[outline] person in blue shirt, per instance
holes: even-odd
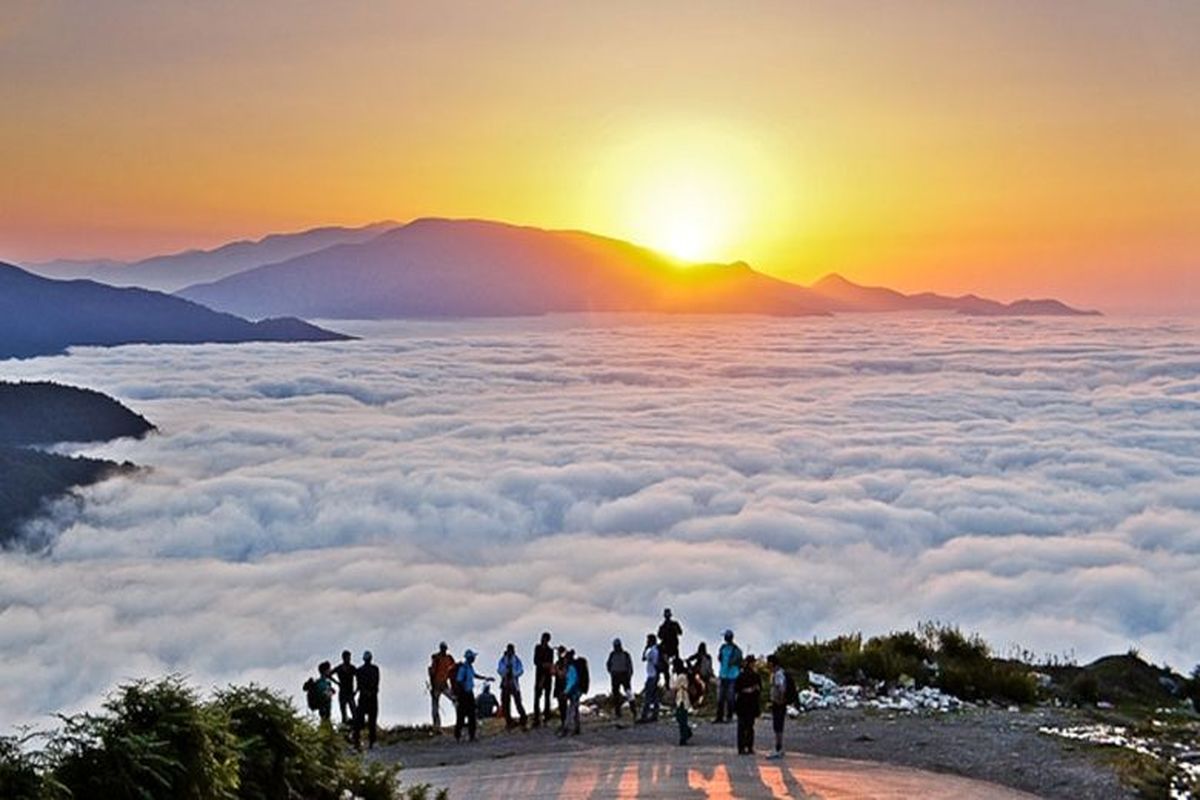
[[[574,650],[568,650],[566,657],[567,663],[564,684],[564,693],[566,700],[566,713],[559,731],[558,735],[563,736],[568,734],[579,735],[581,731],[580,710],[580,703],[585,687],[585,662],[581,659],[577,658]]]
[[[477,725],[477,709],[474,691],[476,679],[489,681],[493,678],[476,673],[474,666],[476,653],[469,649],[464,653],[464,659],[456,666],[454,683],[456,702],[455,741],[461,741],[463,727],[467,728],[470,742],[476,741]]]
[[[718,674],[719,682],[717,706],[716,723],[731,721],[734,715],[734,708],[736,696],[734,685],[740,673],[743,659],[742,649],[734,642],[734,631],[726,629],[723,636],[724,641],[718,652]]]
[[[526,729],[527,721],[527,715],[522,702],[519,680],[523,674],[523,663],[517,654],[513,643],[509,643],[504,653],[499,660],[497,670],[501,684],[501,703],[506,724],[506,729],[512,730],[517,724],[512,715],[512,705],[515,704],[519,717],[519,724],[522,729]]]

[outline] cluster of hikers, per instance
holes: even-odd
[[[635,671],[633,655],[615,638],[606,664],[611,686],[610,706],[619,719],[627,706],[636,723],[657,722],[663,703],[673,705],[681,745],[687,745],[693,734],[691,714],[704,703],[710,692],[716,690],[716,724],[737,721],[738,754],[754,753],[754,725],[761,712],[764,687],[753,655],[743,653],[731,630],[724,631],[715,662],[702,641],[693,654],[684,659],[679,649],[684,630],[667,608],[656,633],[647,634],[641,657],[645,675],[639,710],[633,685]],[[465,729],[470,742],[476,739],[479,719],[503,714],[507,729],[526,728],[529,720],[522,698],[520,681],[526,671],[514,644],[509,643],[497,663],[495,676],[481,674],[476,670],[477,652],[467,649],[459,662],[450,653],[444,641],[431,657],[428,673],[433,727],[442,729],[441,699],[449,699],[455,710],[454,736],[460,742]],[[550,632],[543,633],[532,651],[534,678],[533,726],[550,725],[556,715],[559,736],[580,734],[580,700],[589,691],[590,677],[587,659],[564,645],[553,646]],[[798,701],[797,686],[773,654],[767,658],[770,674],[767,688],[776,746],[769,758],[781,758],[787,708]],[[499,680],[500,700],[491,692],[489,685]],[[476,683],[484,684],[476,695]],[[550,708],[553,698],[557,713]]]
[[[380,671],[373,661],[372,653],[366,650],[362,655],[362,664],[355,666],[352,662],[352,654],[348,650],[342,652],[341,662],[334,668],[328,660],[318,664],[318,676],[307,680],[303,686],[308,707],[317,712],[322,722],[327,724],[331,722],[333,696],[337,696],[342,725],[350,728],[355,747],[361,750],[361,733],[365,727],[368,732],[369,747],[373,748],[377,740],[377,726]]]

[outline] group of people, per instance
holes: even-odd
[[[361,749],[361,734],[364,728],[368,731],[369,747],[373,748],[377,740],[377,727],[380,674],[378,666],[373,663],[372,653],[366,650],[362,655],[362,663],[356,667],[352,662],[352,653],[347,650],[342,652],[340,663],[334,668],[328,660],[318,664],[318,676],[307,680],[303,687],[309,709],[316,711],[324,724],[331,724],[333,696],[337,696],[342,725],[350,728],[355,747]]]
[[[715,687],[717,693],[715,723],[737,722],[738,753],[754,753],[754,726],[762,710],[763,683],[755,656],[743,653],[731,630],[725,630],[715,662],[702,641],[692,655],[683,658],[680,647],[684,629],[667,608],[656,633],[648,633],[641,657],[645,674],[639,715],[633,684],[635,669],[633,655],[615,638],[606,662],[614,716],[620,718],[626,706],[637,723],[657,722],[664,700],[672,705],[679,730],[679,745],[686,745],[694,734],[690,717]],[[428,670],[433,727],[441,729],[441,699],[450,699],[455,709],[454,738],[461,741],[465,729],[470,741],[476,740],[479,717],[492,717],[501,709],[508,729],[527,727],[528,719],[519,684],[525,670],[514,644],[509,643],[497,663],[496,676],[482,675],[476,669],[477,654],[468,648],[461,661],[456,661],[443,641],[431,658]],[[553,646],[551,633],[544,632],[533,650],[534,688],[533,727],[552,724],[551,699],[556,703],[560,737],[580,733],[580,701],[590,687],[588,660],[564,645]],[[770,676],[767,689],[776,741],[771,758],[781,757],[787,708],[797,702],[796,685],[773,654],[767,658]],[[497,702],[488,685],[499,680],[501,697]],[[482,692],[475,694],[476,682],[483,683]]]
[[[520,682],[526,670],[514,644],[509,643],[497,663],[496,676],[483,675],[476,670],[477,653],[469,649],[465,651],[462,661],[456,661],[449,653],[447,644],[443,642],[432,656],[428,672],[432,706],[432,721],[435,728],[442,728],[440,705],[443,698],[449,699],[455,708],[454,735],[460,741],[465,730],[470,741],[476,740],[479,716],[492,717],[501,708],[508,729],[528,726],[529,720],[522,698]],[[543,633],[533,652],[534,683],[533,726],[550,725],[552,717],[551,697],[556,701],[559,720],[559,735],[579,734],[581,729],[579,703],[590,687],[588,660],[565,646],[551,647],[551,633]],[[488,686],[497,680],[501,686],[499,703]],[[476,681],[483,684],[481,694],[475,695]]]

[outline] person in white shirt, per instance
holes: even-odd
[[[675,707],[675,716],[679,729],[679,746],[687,745],[693,734],[689,719],[690,709],[690,677],[685,664],[681,658],[677,657],[673,660],[670,687],[674,697]]]
[[[658,692],[659,666],[660,652],[655,634],[648,634],[642,658],[645,663],[646,679],[643,692],[642,709],[639,722],[656,722],[660,711]]]

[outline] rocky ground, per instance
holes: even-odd
[[[1085,712],[1045,707],[1016,711],[988,707],[936,714],[908,714],[868,708],[815,710],[788,721],[785,744],[789,752],[879,762],[983,780],[1049,798],[1106,800],[1138,797],[1136,791],[1123,785],[1104,748],[1038,733],[1043,727],[1064,727],[1087,722]],[[676,741],[676,726],[671,718],[652,725],[633,725],[626,719],[593,718],[586,722],[582,736],[563,739],[546,729],[505,732],[502,725],[491,720],[476,744],[456,743],[451,735],[416,729],[391,735],[388,742],[375,750],[374,757],[413,768],[453,765],[534,754],[567,754],[620,745],[664,745]],[[734,725],[718,725],[697,718],[694,745],[734,747]],[[765,753],[771,742],[770,720],[759,720],[758,749]]]

